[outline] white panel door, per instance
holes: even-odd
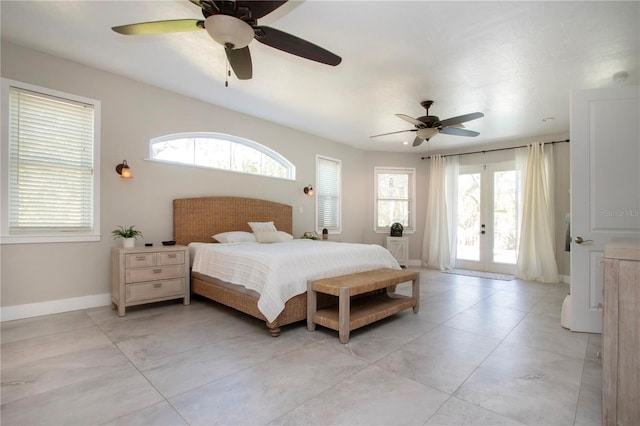
[[[640,235],[640,87],[620,87],[604,89],[575,91],[571,98],[571,269],[572,320],[571,327],[573,331],[601,333],[602,329],[603,275],[603,257],[605,244],[612,238],[619,236]]]

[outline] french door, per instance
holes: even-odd
[[[518,181],[514,161],[487,165],[461,166],[458,178],[456,268],[503,273],[514,273],[517,258],[518,240]]]

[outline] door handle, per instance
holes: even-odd
[[[594,241],[589,239],[585,240],[582,237],[578,236],[579,237],[575,237],[575,240],[576,244],[589,243],[589,242],[593,243]]]

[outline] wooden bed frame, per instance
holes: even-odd
[[[173,204],[173,238],[177,244],[186,245],[192,242],[215,242],[212,236],[220,232],[235,231],[252,231],[247,222],[262,222],[273,221],[277,229],[292,234],[292,206],[271,201],[248,198],[225,196],[174,199]],[[281,330],[281,326],[304,320],[307,314],[307,292],[296,296],[286,302],[283,312],[272,322],[268,322],[257,306],[257,297],[237,291],[232,288],[191,275],[191,288],[192,292],[258,318],[264,320],[272,336],[277,337]]]

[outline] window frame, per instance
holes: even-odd
[[[97,100],[2,77],[1,82],[2,90],[0,101],[2,108],[1,122],[2,122],[0,174],[1,185],[0,230],[0,244],[88,242],[100,241],[101,237],[100,206],[100,151],[101,117],[101,102]],[[15,232],[10,229],[9,207],[10,199],[10,169],[9,152],[10,148],[9,103],[10,92],[11,88],[35,93],[44,97],[56,98],[73,103],[89,104],[93,109],[92,203],[91,226],[87,231],[72,231],[65,229],[46,228],[21,232]]]
[[[182,132],[178,133],[165,135],[153,138],[149,140],[149,148],[147,160],[156,162],[173,164],[177,165],[217,170],[229,172],[241,173],[256,176],[261,176],[271,178],[291,180],[295,180],[296,174],[296,166],[287,159],[283,155],[268,147],[255,141],[241,137],[223,133],[215,132]],[[154,158],[153,153],[153,144],[160,142],[165,142],[180,139],[214,139],[227,141],[247,147],[259,152],[267,156],[285,168],[286,172],[286,177],[275,176],[259,173],[253,173],[227,168],[214,167],[196,164],[195,161],[190,163]]]
[[[321,234],[323,229],[326,227],[329,234],[337,235],[342,233],[342,160],[322,155],[316,154],[316,184],[314,187],[314,194],[316,207],[315,210],[314,227],[316,233]],[[338,210],[336,218],[338,222],[337,226],[333,227],[320,226],[319,221],[320,216],[325,216],[320,212],[321,204],[318,199],[324,195],[321,183],[321,171],[320,162],[322,161],[327,161],[336,163],[337,169],[337,175],[335,191],[337,194],[337,208]]]
[[[395,174],[408,175],[409,193],[407,200],[409,204],[408,213],[408,221],[409,225],[403,227],[403,233],[412,234],[416,232],[416,168],[402,167],[396,167],[376,166],[374,169],[374,214],[373,231],[376,233],[384,233],[389,234],[391,225],[384,227],[378,227],[378,203],[379,199],[378,195],[379,175],[384,174]]]

